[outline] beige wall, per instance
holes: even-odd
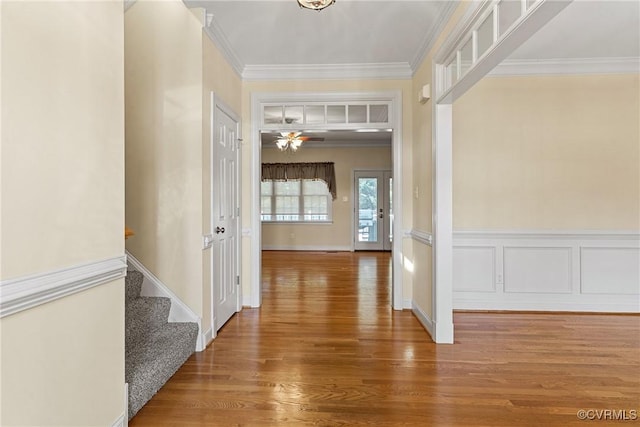
[[[432,189],[433,185],[432,144],[432,126],[433,100],[429,100],[424,104],[420,104],[417,97],[424,85],[428,84],[432,86],[432,94],[436,94],[432,81],[433,58],[448,35],[463,15],[470,3],[463,2],[454,13],[420,66],[414,75],[412,82],[412,93],[417,94],[411,98],[411,105],[413,117],[412,136],[412,149],[413,155],[411,164],[413,209],[413,220],[412,228],[418,231],[432,233]],[[413,257],[410,261],[413,302],[419,309],[432,318],[433,314],[432,301],[433,286],[432,281],[432,248],[420,242],[412,241]]]
[[[124,151],[123,10],[120,2],[1,2],[2,72],[1,209],[1,279],[23,277],[122,255],[124,251]],[[0,425],[72,426],[111,425],[124,411],[124,304],[123,279],[2,318]]]
[[[257,135],[251,135],[251,97],[253,93],[268,92],[347,92],[383,91],[400,90],[402,94],[402,109],[403,113],[402,136],[403,141],[402,158],[403,165],[412,165],[412,101],[414,97],[411,80],[330,80],[304,81],[249,81],[243,82],[242,91],[242,115],[244,140],[242,162],[242,174],[243,178],[242,193],[242,227],[247,230],[251,230],[251,212],[259,207],[252,206],[251,193],[252,144],[258,143]],[[404,181],[403,192],[404,206],[402,216],[405,229],[411,224],[413,212],[412,205],[412,177],[411,168],[405,166],[401,172]],[[252,297],[250,282],[253,266],[248,262],[243,262],[242,267],[241,280],[245,300]],[[251,260],[251,238],[244,237],[242,243],[243,260]],[[403,294],[405,299],[411,299],[411,280],[407,274],[405,273]],[[411,244],[406,238],[403,244],[403,256],[411,257]]]
[[[210,265],[212,252],[202,250],[202,235],[210,233],[211,176],[210,153],[210,96],[211,92],[239,115],[241,110],[241,81],[202,29],[202,9],[188,10],[180,0],[162,2],[137,2],[125,13],[126,113],[126,163],[127,167],[126,194],[127,225],[137,233],[127,241],[127,249],[166,285],[202,319],[202,330],[207,331],[211,326]]]
[[[485,78],[454,104],[453,185],[454,229],[566,229],[639,230],[640,221],[640,75],[565,76]]]
[[[262,247],[320,247],[324,249],[337,249],[341,250],[352,248],[352,213],[351,209],[353,205],[353,170],[377,170],[392,169],[391,147],[310,148],[303,145],[302,149],[292,155],[271,147],[262,149],[262,163],[319,162],[334,162],[335,166],[337,189],[337,199],[333,201],[333,222],[329,224],[283,224],[263,223],[262,228]],[[342,200],[346,197],[347,201]]]
[[[126,138],[126,223],[136,234],[127,241],[127,249],[198,315],[202,316],[202,215],[203,199],[202,195],[203,79],[202,25],[195,12],[188,10],[180,0],[162,2],[152,1],[137,1],[125,14]]]

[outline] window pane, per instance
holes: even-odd
[[[369,108],[370,117],[369,120],[370,123],[388,123],[389,119],[388,109],[388,105],[370,105]]]
[[[472,55],[473,51],[472,45],[472,41],[470,38],[463,46],[461,50],[460,49],[461,55],[461,65],[460,69],[461,73],[461,76],[465,74],[471,67],[473,63],[472,60]]]
[[[300,181],[275,181],[274,184],[274,190],[277,195],[296,195],[296,196],[300,194]]]
[[[367,123],[367,105],[349,105],[348,112],[348,119],[349,123]]]
[[[327,123],[346,123],[346,106],[342,105],[327,105]]]
[[[325,116],[324,105],[311,105],[305,107],[306,121],[307,124],[325,124]]]
[[[261,181],[261,195],[265,196],[268,195],[272,195],[272,181]]]
[[[493,43],[493,13],[490,13],[480,26],[477,31],[477,35],[478,57],[482,56],[489,48]]]
[[[332,205],[328,188],[325,182],[320,180],[305,180],[301,181],[269,181],[261,183],[261,220],[266,221],[330,221]]]
[[[503,0],[499,5],[499,36],[505,33],[510,26],[521,16],[521,4],[520,0]]]
[[[377,214],[378,204],[377,197],[378,189],[377,191],[378,180],[375,178],[358,178],[358,199],[359,203],[358,222],[358,241],[363,242],[378,242],[377,229]]]
[[[306,195],[328,195],[328,189],[327,185],[324,181],[320,180],[303,180],[303,193]]]
[[[303,106],[285,106],[285,111],[284,120],[286,124],[301,124],[303,121]]]
[[[281,124],[283,121],[283,110],[281,106],[264,106],[264,124]]]

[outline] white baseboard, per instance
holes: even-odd
[[[433,341],[435,334],[435,324],[431,318],[414,302],[411,307],[413,313],[429,334]]]
[[[413,301],[410,299],[404,299],[403,302],[402,308],[405,309],[412,309],[413,307]]]
[[[559,230],[474,230],[454,232],[453,257],[453,273],[454,309],[491,310],[577,311],[584,312],[640,312],[640,231],[601,230],[591,231]]]
[[[129,397],[128,392],[128,383],[124,383],[124,413],[119,416],[112,424],[112,427],[128,427],[128,401]]]
[[[212,328],[210,328],[202,334],[201,335],[203,339],[203,344],[201,349],[196,351],[203,351],[206,347],[208,345],[213,341],[214,337]]]
[[[351,252],[352,249],[351,246],[334,246],[312,245],[263,245],[262,250],[271,251],[306,251],[329,252]]]
[[[199,331],[196,346],[196,351],[203,351],[208,342],[202,331],[202,319],[194,312],[176,295],[172,291],[139,261],[133,255],[127,251],[128,260],[132,266],[143,274],[144,278],[141,295],[145,296],[162,297],[171,299],[171,305],[168,322],[194,322],[198,324]]]
[[[121,414],[116,421],[115,420],[113,424],[112,422],[112,427],[128,427],[127,416],[124,415],[126,414]]]

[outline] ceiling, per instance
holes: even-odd
[[[335,4],[319,12],[299,8],[295,0],[184,0],[189,7],[204,7],[207,12],[207,30],[231,64],[244,79],[349,78],[383,77],[410,78],[460,1],[408,0],[336,0]],[[623,63],[637,70],[640,53],[640,0],[576,0],[498,66],[494,72],[509,64],[530,65],[556,61],[562,65],[596,61],[602,70]],[[353,144],[381,144],[382,139],[391,144],[390,133],[373,134],[344,132],[324,134],[326,146],[338,141]]]

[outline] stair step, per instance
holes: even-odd
[[[141,290],[142,285],[144,277],[142,273],[136,270],[128,270],[127,275],[125,279],[125,294],[126,300],[131,300],[136,298],[140,296]]]
[[[159,297],[139,297],[125,302],[125,341],[127,346],[133,345],[139,336],[152,332],[167,323],[171,306],[171,302],[169,298]]]
[[[129,384],[129,420],[135,415],[184,363],[194,352],[198,333],[198,325],[194,323],[167,323],[155,330],[139,336],[135,346],[127,347],[125,362],[125,379]]]

